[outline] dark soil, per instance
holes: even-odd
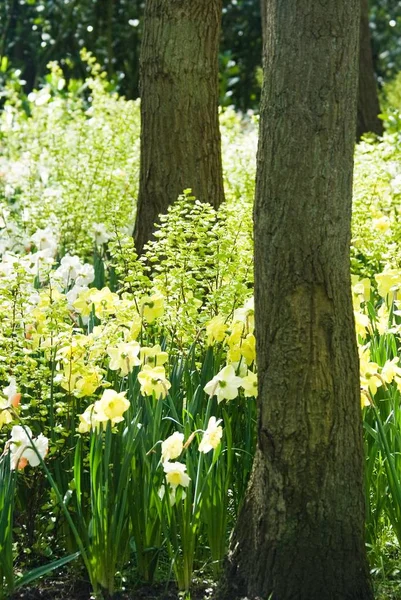
[[[89,600],[93,598],[89,584],[81,580],[75,581],[58,581],[42,582],[39,586],[26,587],[22,588],[13,594],[10,600]],[[142,586],[134,590],[125,592],[118,592],[113,596],[113,600],[178,600],[186,597],[177,591],[176,585],[171,584],[156,584],[152,585]],[[190,600],[213,600],[214,588],[209,582],[201,582],[194,585],[194,590],[191,590]]]

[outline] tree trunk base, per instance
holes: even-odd
[[[279,505],[279,497],[275,509],[266,512],[267,505],[272,506],[269,496],[277,496],[280,486],[273,483],[274,473],[265,467],[262,455],[258,450],[246,503],[240,515],[239,524],[233,536],[224,574],[217,593],[217,600],[373,600],[373,594],[367,570],[359,565],[365,565],[363,543],[359,532],[347,528],[347,522],[329,521],[329,506],[322,507],[317,500],[315,506],[309,501],[306,507],[299,507],[299,519],[287,513],[287,508]],[[269,480],[272,484],[269,492],[268,485]],[[319,515],[328,516],[320,520]],[[275,476],[276,484],[280,479]]]

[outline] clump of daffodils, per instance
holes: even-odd
[[[213,379],[206,384],[204,391],[210,396],[216,396],[218,403],[224,400],[232,400],[238,396],[241,387],[244,391],[245,397],[257,397],[257,375],[250,368],[256,361],[256,342],[254,334],[254,310],[253,297],[245,302],[244,306],[234,311],[232,322],[228,323],[223,317],[218,315],[206,324],[206,342],[209,347],[219,343],[226,351],[227,365],[217,373]]]
[[[171,507],[175,504],[177,488],[187,488],[190,482],[190,478],[186,471],[187,467],[184,463],[174,461],[182,454],[184,447],[184,434],[176,431],[162,442],[161,447],[161,459],[166,481],[168,485],[168,496]],[[165,485],[163,484],[159,490],[158,494],[161,500],[165,495]],[[181,500],[185,500],[186,496],[185,491],[181,491]]]

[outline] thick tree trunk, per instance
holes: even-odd
[[[359,64],[359,81],[358,104],[357,131],[358,140],[364,133],[371,132],[381,135],[383,134],[383,126],[382,122],[378,117],[380,110],[373,61],[369,24],[369,4],[368,0],[361,0],[360,39]]]
[[[358,361],[350,287],[350,264],[349,259],[353,157],[356,118],[358,37],[360,0],[266,0],[267,33],[264,51],[265,74],[262,101],[254,217],[255,249],[255,297],[259,398],[258,445],[248,493],[235,530],[220,595],[224,600],[272,598],[276,600],[372,600],[364,542],[363,453]]]
[[[191,188],[197,198],[218,207],[224,198],[218,113],[218,50],[221,24],[222,0],[147,0],[145,8],[143,39],[141,51],[141,117],[142,121],[140,183],[137,213],[134,236],[139,253],[151,236],[158,214],[165,211],[186,188]]]

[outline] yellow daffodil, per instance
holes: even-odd
[[[393,299],[394,293],[400,289],[401,283],[401,271],[398,269],[387,269],[380,274],[376,274],[375,277],[378,287],[378,292],[381,297],[385,299],[391,292],[390,299],[389,297],[390,303]]]
[[[92,369],[83,374],[81,372],[79,376],[75,382],[74,396],[81,398],[80,397],[90,396],[95,393],[96,389],[101,385],[102,379],[101,374],[98,369]]]
[[[110,389],[106,389],[103,393],[101,399],[94,403],[94,419],[104,422],[104,416],[114,424],[123,421],[123,414],[129,409],[130,405],[129,401],[125,397],[127,392],[118,393],[114,390]]]
[[[399,365],[399,359],[400,358],[396,357],[391,360],[386,361],[381,370],[381,376],[384,381],[389,384],[396,378],[401,378],[401,369]]]
[[[150,365],[145,365],[142,370],[138,375],[138,380],[141,386],[141,393],[148,396],[155,394],[156,398],[165,398],[171,386],[170,382],[166,378],[164,366],[151,367]]]
[[[140,346],[138,342],[134,341],[126,343],[124,342],[119,343],[116,348],[108,348],[107,353],[110,357],[109,368],[112,370],[120,370],[122,376],[126,375],[133,370],[134,367],[140,365],[141,362],[138,356],[140,351]]]
[[[141,310],[141,315],[145,318],[148,323],[151,323],[162,315],[164,311],[164,299],[163,295],[158,292],[150,296],[142,297],[140,304]]]
[[[379,386],[380,388],[383,384],[383,380],[379,374],[379,366],[374,362],[370,361],[369,351],[368,347],[363,347],[359,349],[360,355],[360,372],[361,388],[366,391],[364,392],[371,393],[373,397],[376,393]]]
[[[184,487],[188,487],[190,480],[190,478],[186,472],[186,465],[178,462],[171,463],[166,461],[163,465],[164,471],[166,475],[166,479],[169,485],[174,489],[180,486]]]
[[[148,364],[152,366],[160,366],[167,362],[168,358],[168,353],[161,350],[161,345],[156,345],[152,347],[145,347],[141,348],[140,355],[141,360],[143,364]]]
[[[101,290],[91,290],[92,294],[91,295],[92,301],[95,308],[95,316],[101,320],[106,318],[116,312],[116,306],[119,300],[118,295],[112,292],[106,287]]]
[[[221,342],[224,340],[228,326],[222,316],[216,316],[207,323],[206,329],[206,341],[208,346],[212,346],[216,342]]]
[[[366,339],[367,331],[370,325],[370,321],[368,316],[359,311],[355,311],[354,313],[355,323],[356,334],[360,336],[364,341],[365,337]]]
[[[230,334],[227,339],[227,344],[228,344],[230,348],[234,346],[238,346],[240,344],[244,331],[245,327],[243,322],[237,321],[232,324]]]
[[[257,397],[258,392],[257,379],[257,374],[250,371],[248,371],[248,374],[242,378],[242,382],[241,385],[244,390],[245,397]]]
[[[72,394],[76,386],[77,381],[80,376],[79,370],[74,369],[71,363],[68,363],[64,365],[63,373],[60,373],[54,377],[54,381],[57,383],[65,390],[70,394]]]
[[[242,383],[242,379],[236,375],[233,365],[227,365],[210,381],[204,386],[204,391],[210,396],[216,395],[218,403],[225,399],[230,400],[236,398],[238,395],[238,389]]]
[[[92,296],[93,298],[93,289],[89,289],[81,292],[79,294],[75,301],[73,302],[73,306],[78,313],[83,317],[89,317],[92,311],[93,301]]]
[[[234,345],[230,346],[228,351],[227,352],[227,361],[230,363],[238,363],[241,359],[242,356],[241,351],[241,347],[238,343],[238,345]]]
[[[241,344],[240,349],[242,355],[245,359],[248,366],[252,364],[256,357],[256,342],[254,334],[248,334]]]
[[[116,305],[116,311],[115,315],[116,321],[122,324],[126,328],[125,335],[125,339],[127,342],[136,340],[142,328],[142,320],[138,312],[138,304],[133,300],[126,298],[122,298]]]

